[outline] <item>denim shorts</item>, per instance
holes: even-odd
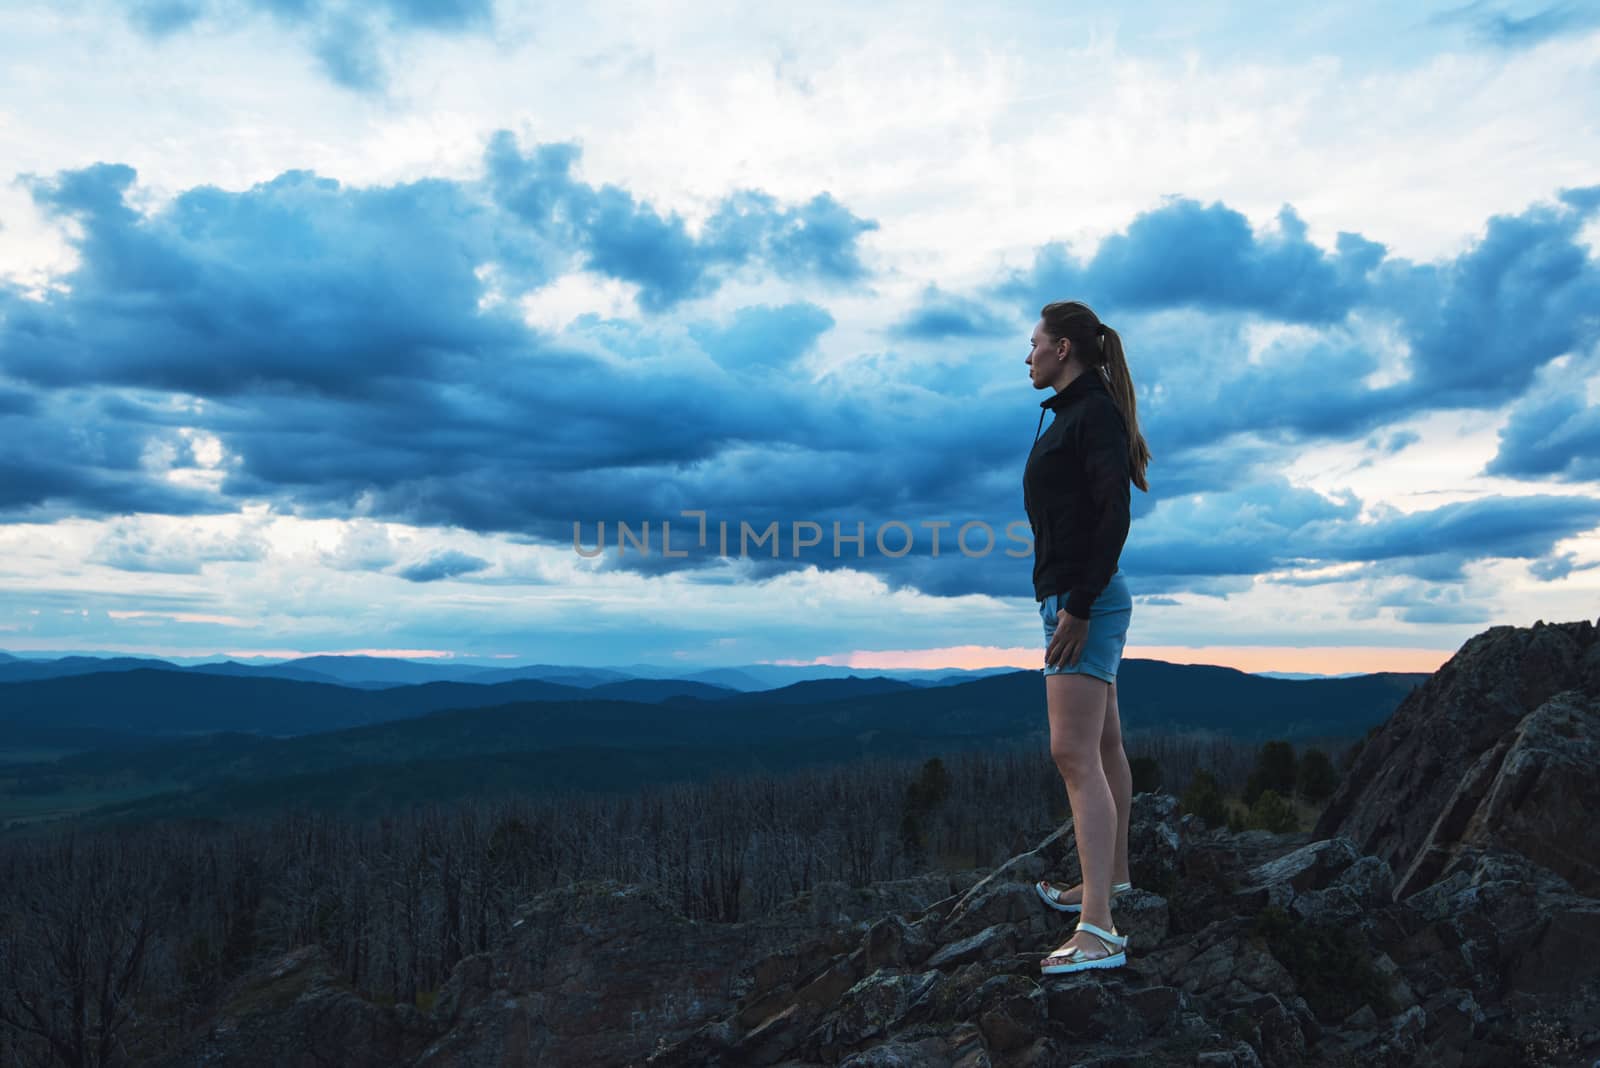
[[[1115,682],[1132,615],[1132,597],[1124,574],[1119,568],[1090,607],[1088,635],[1076,665],[1056,666],[1046,665],[1041,668],[1041,674],[1088,674],[1110,683]],[[1039,605],[1046,651],[1055,632],[1059,613],[1064,607],[1068,595],[1066,591],[1046,597]]]

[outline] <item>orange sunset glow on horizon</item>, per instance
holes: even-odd
[[[1457,650],[1407,647],[1315,646],[1161,646],[1128,644],[1123,659],[1150,659],[1173,663],[1224,666],[1247,672],[1298,672],[1330,675],[1357,672],[1434,672]],[[1022,669],[1036,668],[1042,665],[1042,650],[1032,647],[1004,647],[966,645],[919,650],[861,651],[803,661],[779,661],[784,664],[825,665],[865,669],[948,669],[965,670],[1010,666]]]

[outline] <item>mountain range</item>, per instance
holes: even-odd
[[[363,813],[408,800],[441,800],[500,792],[628,789],[641,783],[782,771],[816,763],[932,755],[973,747],[1043,744],[1047,735],[1044,690],[1037,671],[1010,671],[935,685],[879,676],[813,679],[751,693],[692,680],[628,678],[576,686],[538,678],[484,683],[437,681],[392,685],[126,665],[111,670],[0,683],[0,826],[93,812],[96,819],[141,819],[180,815],[222,817],[302,805]],[[1340,679],[1283,680],[1217,667],[1129,659],[1119,672],[1119,705],[1125,733],[1205,731],[1245,740],[1356,738],[1381,721],[1426,676],[1384,673]]]

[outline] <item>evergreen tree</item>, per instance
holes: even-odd
[[[910,783],[907,790],[906,808],[920,815],[929,811],[947,798],[950,790],[950,776],[941,759],[935,756],[925,763],[918,777]]]
[[[1206,823],[1207,827],[1220,827],[1227,819],[1227,812],[1217,780],[1212,774],[1202,769],[1197,769],[1180,802],[1183,812],[1195,815]]]
[[[903,813],[899,830],[902,847],[915,864],[920,865],[926,858],[926,842],[919,820],[915,811],[907,806]]]
[[[1328,755],[1320,749],[1310,747],[1301,757],[1296,788],[1299,796],[1312,803],[1319,803],[1331,796],[1338,782],[1338,776]]]
[[[899,830],[902,844],[907,854],[919,865],[926,857],[926,834],[922,819],[949,796],[951,784],[949,773],[940,758],[934,756],[924,764],[919,775],[908,784],[902,808],[902,818]]]
[[[1269,741],[1263,745],[1258,755],[1256,766],[1248,778],[1243,797],[1245,805],[1253,805],[1264,790],[1272,790],[1282,797],[1292,795],[1295,789],[1298,771],[1298,765],[1292,745],[1286,741]]]

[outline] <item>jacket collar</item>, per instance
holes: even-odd
[[[1101,374],[1096,368],[1089,368],[1077,375],[1066,387],[1040,402],[1040,407],[1044,409],[1057,410],[1077,397],[1096,389],[1106,391],[1106,386]]]

